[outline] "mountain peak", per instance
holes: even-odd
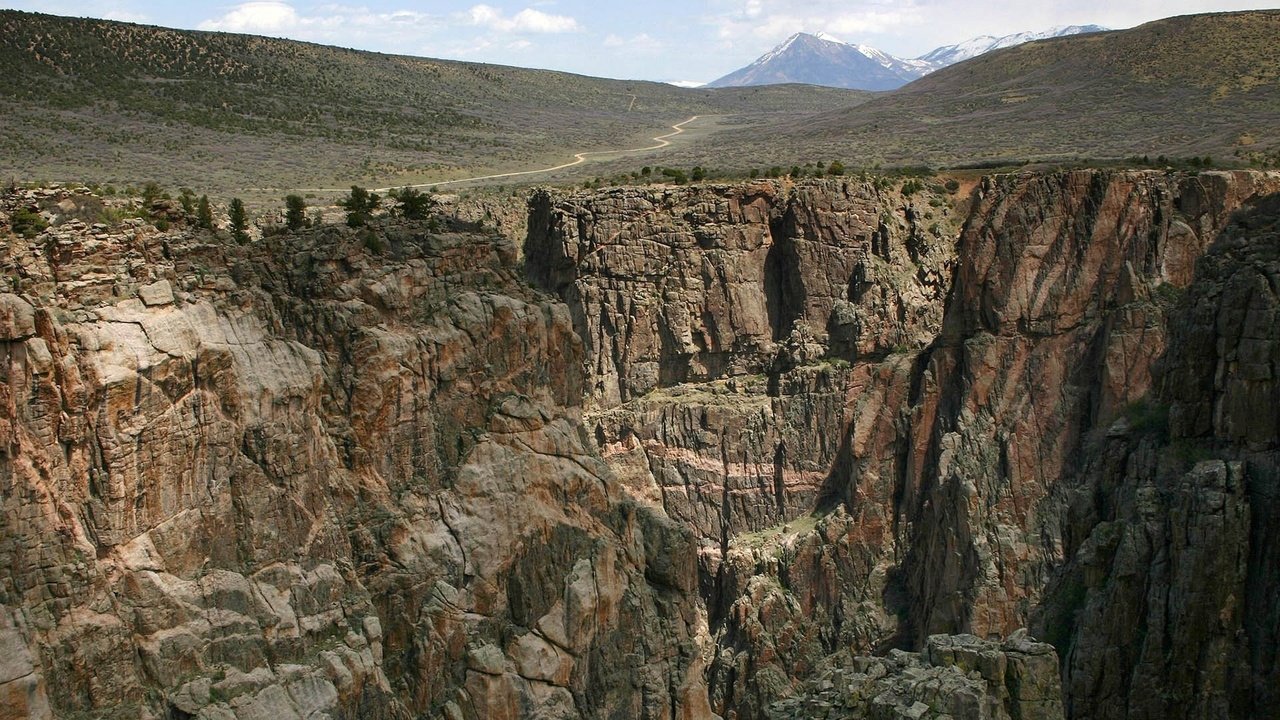
[[[802,83],[863,90],[892,90],[943,67],[995,50],[1036,40],[1107,30],[1099,25],[1072,25],[1055,27],[1039,32],[1025,32],[1002,36],[982,35],[957,44],[940,47],[915,59],[900,58],[868,45],[848,43],[822,31],[795,33],[748,66],[709,83],[705,87],[724,87],[792,83]]]

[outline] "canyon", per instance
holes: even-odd
[[[1280,388],[1280,172],[1077,171],[992,175],[957,187],[872,177],[536,192],[503,215],[502,233],[460,220],[435,227],[388,219],[364,231],[329,225],[237,246],[196,230],[74,219],[95,198],[79,189],[13,191],[0,202],[0,228],[27,206],[45,211],[54,225],[31,238],[10,237],[1,260],[7,277],[0,312],[0,718],[773,718],[1254,718],[1280,715]]]

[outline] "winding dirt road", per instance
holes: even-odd
[[[684,132],[684,126],[697,120],[700,116],[694,115],[685,121],[672,125],[673,132],[652,138],[657,144],[645,147],[624,149],[583,152],[574,154],[574,161],[552,167],[533,170],[496,174],[413,185],[376,188],[375,192],[386,193],[393,189],[404,187],[422,188],[427,187],[435,187],[477,181],[523,176],[553,172],[578,165],[586,161],[588,156],[632,153],[659,149],[672,144],[669,139]]]

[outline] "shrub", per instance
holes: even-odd
[[[181,188],[179,196],[179,201],[185,217],[188,222],[196,217],[196,210],[197,200],[193,191],[189,188]]]
[[[211,205],[207,195],[202,195],[198,201],[196,217],[198,227],[208,230],[212,230],[214,226],[214,222],[212,212]]]
[[[827,169],[827,173],[834,176],[844,176],[846,169],[842,162],[838,161],[832,161]]]
[[[676,185],[682,185],[686,183],[688,179],[684,171],[678,169],[664,168],[661,173],[666,177],[671,179]]]
[[[1161,439],[1167,439],[1169,426],[1169,409],[1167,405],[1150,401],[1144,398],[1133,402],[1124,408],[1123,412],[1132,430],[1136,433],[1153,435]]]
[[[406,187],[397,192],[391,192],[392,197],[397,201],[399,214],[408,219],[419,220],[426,218],[437,205],[436,200],[431,196],[411,187]]]
[[[366,248],[374,254],[379,255],[383,254],[387,250],[387,245],[384,239],[370,229],[366,228],[361,231],[361,237]]]
[[[957,179],[951,178],[946,181],[944,185],[945,190],[949,193],[953,194],[959,190],[960,184]]]
[[[28,238],[33,238],[48,227],[48,224],[40,214],[27,208],[20,208],[11,216],[11,228],[13,233]]]

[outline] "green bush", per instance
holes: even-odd
[[[198,227],[207,230],[212,230],[214,227],[214,223],[211,206],[210,202],[207,195],[202,195],[198,201],[196,217]]]
[[[405,187],[397,192],[392,190],[391,195],[398,205],[398,213],[405,218],[413,220],[419,220],[427,218],[438,203],[430,194],[425,194],[412,187]]]
[[[27,208],[20,208],[11,216],[11,227],[14,234],[29,238],[33,238],[48,227],[48,224],[40,214]]]
[[[1137,433],[1154,435],[1162,439],[1167,439],[1169,427],[1169,406],[1143,398],[1133,402],[1126,406],[1123,412],[1132,430]]]

